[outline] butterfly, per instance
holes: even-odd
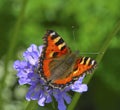
[[[53,88],[57,88],[62,89],[72,84],[81,76],[85,73],[90,73],[95,68],[97,64],[95,60],[94,60],[89,57],[79,57],[78,54],[79,53],[78,51],[72,52],[68,46],[66,44],[60,35],[56,32],[52,30],[48,30],[44,36],[43,38],[44,42],[44,44],[41,55],[39,58],[38,74],[40,74],[40,76],[43,80],[44,78],[45,83],[49,85],[49,86]]]

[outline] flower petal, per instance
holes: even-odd
[[[59,99],[58,104],[58,109],[61,110],[66,110],[66,106],[63,99],[61,99],[63,98]]]
[[[27,65],[28,67],[28,65],[26,61],[22,61],[16,60],[13,65],[14,69],[16,69],[18,71],[25,68]]]
[[[71,97],[67,95],[68,94],[64,92],[63,94],[64,100],[68,103],[66,104],[70,104],[71,100]]]
[[[34,44],[30,44],[32,45],[26,50],[30,52],[37,51],[38,51],[37,48],[38,47]]]
[[[85,92],[89,89],[88,88],[86,84],[82,84],[76,83],[77,84],[71,87],[72,91],[79,92],[80,93]]]
[[[44,94],[42,94],[39,99],[38,103],[40,106],[44,106],[46,98],[42,95]]]

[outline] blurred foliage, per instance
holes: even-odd
[[[42,38],[43,37],[47,29],[52,29],[58,32],[63,38],[71,48],[73,51],[78,49],[83,56],[82,52],[90,53],[93,52],[99,52],[102,45],[106,38],[109,34],[114,28],[116,23],[120,20],[120,1],[118,0],[111,1],[107,0],[91,0],[87,1],[83,0],[46,0],[48,1],[42,0],[28,0],[24,10],[24,15],[19,25],[18,29],[17,34],[15,34],[17,22],[21,16],[20,14],[24,4],[24,0],[0,0],[0,77],[1,95],[2,99],[0,99],[0,106],[3,105],[3,110],[23,110],[26,106],[28,102],[24,100],[25,95],[27,91],[26,86],[19,86],[17,82],[16,72],[13,69],[13,64],[14,60],[18,59],[22,59],[22,52],[28,47],[32,44],[42,45]],[[120,67],[119,69],[120,63],[120,32],[118,32],[116,36],[113,38],[111,43],[101,62],[98,66],[97,70],[94,75],[89,85],[89,91],[83,94],[75,110],[107,110],[107,109],[112,110],[119,110],[120,108],[119,102],[120,98]],[[10,47],[12,47],[13,52],[11,54],[10,58],[7,58],[10,50]],[[85,54],[85,56],[90,56],[94,58],[97,56],[94,55]],[[5,78],[4,81],[5,84],[4,87],[1,86],[3,82],[3,77]],[[15,47],[9,46],[13,44]],[[8,61],[5,60],[8,59]]]

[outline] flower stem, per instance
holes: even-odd
[[[99,64],[103,57],[103,56],[105,53],[110,43],[113,38],[114,36],[115,38],[115,36],[120,30],[120,21],[118,21],[118,22],[114,29],[113,30],[107,37],[100,50],[101,51],[99,52],[103,54],[99,54],[98,55],[97,57],[96,60],[98,63]],[[79,99],[81,95],[82,94],[76,93],[75,94],[70,105],[69,105],[67,110],[75,110],[75,106],[76,106]],[[87,84],[88,84],[93,75],[93,74],[86,76],[85,80],[83,81]]]
[[[37,101],[30,101],[27,106],[25,110],[37,110],[38,108],[38,106]]]
[[[0,94],[1,92],[0,97],[0,110],[4,109],[3,108],[3,104],[5,104],[2,102],[5,102],[1,100],[3,100],[2,97],[2,92],[6,86],[6,83],[5,83],[7,75],[8,75],[8,64],[14,54],[15,47],[18,41],[18,36],[21,25],[24,15],[26,7],[27,1],[29,0],[23,0],[23,2],[20,13],[18,17],[18,19],[13,30],[13,32],[11,36],[10,43],[8,47],[9,47],[8,52],[7,52],[4,64],[5,64],[4,69],[4,74],[2,78],[1,77],[0,86]]]

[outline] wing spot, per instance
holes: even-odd
[[[91,63],[93,66],[95,64],[95,60],[94,59]]]
[[[80,64],[84,64],[84,61],[85,57],[83,57],[80,63]]]
[[[49,55],[49,57],[53,57],[54,53],[55,52],[51,52]]]
[[[54,39],[54,43],[56,43],[62,38],[58,36],[58,37]]]
[[[49,36],[54,36],[55,34],[55,32],[53,32],[49,34],[51,35]]]
[[[88,59],[86,61],[86,65],[89,65],[89,63],[91,59],[89,56]]]
[[[58,46],[64,43],[64,41],[61,37],[57,37],[59,38],[55,38],[57,39],[55,43],[57,46]]]
[[[74,75],[78,72],[78,68],[73,72],[73,76]]]
[[[66,47],[66,45],[64,45],[61,49],[61,51],[65,49]]]
[[[86,63],[88,59],[88,57],[86,57],[85,56],[83,65],[86,65]]]
[[[59,50],[64,50],[62,48],[66,45],[64,41],[63,43],[58,46]]]
[[[59,35],[57,35],[59,34],[53,31],[49,31],[51,32],[49,33],[51,37],[52,40],[56,39]]]
[[[54,52],[52,56],[55,57],[58,55],[58,52]]]

